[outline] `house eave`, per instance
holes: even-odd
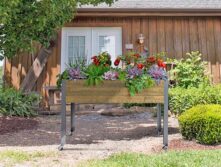
[[[79,8],[77,12],[77,16],[80,17],[108,17],[106,16],[113,17],[125,17],[130,16],[134,17],[151,16],[221,16],[221,9],[203,8],[186,9],[182,8],[165,8],[161,9],[159,8],[155,9],[151,8],[152,9],[142,8],[132,8],[134,9],[128,8]]]

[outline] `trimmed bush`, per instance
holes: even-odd
[[[4,89],[0,89],[0,115],[11,116],[17,116],[28,117],[37,115],[37,114],[33,109],[33,105],[37,105],[40,101],[40,96],[32,93],[32,94],[27,95],[22,93],[21,91],[18,91],[12,88],[8,88]]]
[[[201,104],[220,104],[221,106],[221,85],[216,86],[204,85],[200,85],[199,88],[194,88],[194,87],[186,89],[184,88],[179,87],[170,89],[169,92],[169,103],[170,111],[175,114],[178,115],[191,108],[194,106]]]
[[[185,112],[179,117],[179,121],[181,133],[187,140],[196,139],[199,143],[206,144],[216,144],[220,142],[221,142],[221,105],[199,105],[190,109]]]

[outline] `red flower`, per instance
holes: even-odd
[[[162,59],[158,59],[157,62],[157,63],[159,67],[166,68],[166,64],[164,63]]]
[[[97,66],[101,63],[100,62],[97,56],[94,56],[90,59],[92,59],[94,64]]]
[[[119,58],[117,58],[114,63],[115,66],[118,66],[120,62],[121,59]]]
[[[97,56],[93,56],[91,59],[93,60],[99,58]]]
[[[100,63],[98,59],[94,59],[94,63],[97,67]]]
[[[155,63],[156,59],[154,56],[151,56],[147,58],[147,62],[150,63]]]
[[[137,68],[139,69],[143,69],[144,65],[140,63],[141,64],[137,64]]]
[[[134,57],[138,58],[141,57],[139,53],[135,53],[134,56]]]

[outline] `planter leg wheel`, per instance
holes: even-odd
[[[58,148],[59,151],[61,151],[65,148],[64,147],[60,145]]]
[[[67,135],[68,136],[72,136],[74,134],[70,131]]]
[[[166,145],[165,145],[161,148],[165,151],[169,150],[168,149],[168,146]]]

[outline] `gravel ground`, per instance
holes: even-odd
[[[34,163],[36,166],[45,166],[46,162],[50,166],[75,166],[79,161],[97,158],[104,158],[114,153],[123,152],[132,152],[147,153],[147,154],[159,151],[162,145],[162,135],[158,137],[156,130],[156,119],[151,112],[145,112],[126,115],[118,117],[108,116],[104,116],[97,112],[92,112],[91,114],[83,115],[77,115],[76,122],[76,130],[73,136],[67,138],[67,143],[65,146],[65,150],[61,152],[57,151],[57,148],[60,142],[60,117],[56,115],[52,116],[40,116],[32,120],[36,123],[32,129],[29,128],[8,133],[0,133],[0,150],[4,150],[13,149],[27,151],[50,151],[57,152],[58,156],[46,158]],[[178,123],[176,118],[170,116],[169,121],[169,141],[178,141],[182,139],[178,129]],[[70,116],[67,119],[69,122]],[[20,124],[24,124],[21,121]]]
[[[104,116],[97,112],[85,115],[77,115],[76,122],[76,130],[73,136],[67,138],[67,144],[64,151],[58,153],[57,148],[60,141],[60,133],[59,135],[60,128],[60,117],[56,115],[52,116],[40,116],[34,119],[32,125],[34,125],[32,129],[28,128],[22,128],[25,123],[19,122],[21,129],[17,127],[17,131],[12,131],[1,133],[0,138],[0,150],[11,149],[15,149],[27,151],[57,151],[59,156],[53,160],[49,159],[51,161],[59,166],[60,164],[65,165],[71,164],[72,166],[82,160],[97,158],[104,158],[114,153],[131,151],[134,152],[150,153],[155,151],[155,147],[162,145],[162,136],[158,136],[156,132],[156,118],[152,117],[152,113],[148,112],[136,113],[118,117],[108,116]],[[178,126],[176,118],[170,118],[169,121],[170,129],[169,127],[170,140],[180,138],[177,127]],[[69,121],[70,117],[67,118]]]

